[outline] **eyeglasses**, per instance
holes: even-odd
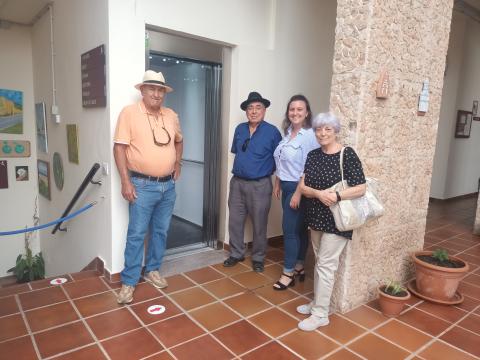
[[[151,124],[149,115],[147,112],[147,117],[152,133],[154,144],[158,146],[164,146],[168,145],[171,141],[171,137],[168,131],[166,130],[163,118],[163,115],[161,115],[162,123],[162,127],[160,127],[164,130],[168,137],[167,142],[163,143],[156,140],[155,133],[155,132]],[[156,115],[155,118],[158,122],[158,119]]]
[[[244,153],[247,149],[250,141],[250,138],[247,138],[243,144],[242,146],[242,150]]]

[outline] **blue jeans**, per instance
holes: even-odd
[[[281,181],[283,215],[282,224],[284,239],[284,249],[285,253],[284,258],[284,272],[293,272],[296,264],[302,264],[304,263],[308,246],[308,236],[307,227],[304,221],[304,216],[300,206],[299,210],[290,208],[290,201],[296,189],[298,182],[286,181]]]
[[[146,255],[145,266],[145,271],[148,272],[159,269],[161,265],[166,246],[166,240],[176,197],[175,184],[173,180],[165,182],[159,182],[133,177],[132,176],[131,181],[135,189],[137,197],[134,202],[129,204],[129,221],[126,245],[124,255],[125,262],[123,271],[121,273],[121,279],[123,284],[131,286],[135,286],[139,280],[141,274],[144,249],[144,239],[148,229],[150,233]]]

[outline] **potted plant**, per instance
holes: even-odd
[[[411,296],[408,290],[399,283],[391,280],[386,284],[382,285],[378,287],[379,298],[379,302],[381,310],[384,315],[390,317],[398,316],[403,309],[406,302]]]
[[[468,264],[459,258],[448,255],[446,249],[438,249],[434,251],[423,251],[415,252],[412,256],[414,262],[416,273],[416,279],[415,281],[416,289],[421,296],[428,300],[447,304],[455,300],[459,283],[469,268]]]
[[[18,255],[15,266],[6,271],[11,272],[16,276],[18,284],[45,278],[45,264],[41,252],[35,255],[33,255],[30,245],[30,241],[35,231],[30,231],[25,233],[24,238],[25,253]],[[37,203],[37,197],[35,200],[35,208],[33,218],[34,222],[34,226],[38,225],[39,221]]]

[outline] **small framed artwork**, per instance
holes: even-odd
[[[455,138],[469,138],[470,136],[471,127],[472,123],[472,112],[462,110],[458,110],[455,131]]]
[[[472,115],[473,117],[477,117],[478,113],[478,101],[476,100],[474,101],[473,102],[472,111]]]
[[[28,166],[16,166],[15,169],[15,173],[16,181],[28,181],[29,179],[29,175]]]
[[[47,132],[46,123],[46,112],[45,103],[36,103],[35,106],[36,126],[37,146],[37,150],[44,153],[48,152]]]
[[[38,179],[39,193],[43,196],[50,200],[51,199],[50,178],[50,172],[49,163],[45,161],[41,160],[37,160],[38,175]]]
[[[77,164],[79,164],[79,160],[78,139],[78,129],[76,124],[67,124],[66,128],[67,132],[68,157],[70,163],[71,162]]]
[[[8,170],[7,161],[5,160],[0,160],[0,189],[4,189],[8,188]]]

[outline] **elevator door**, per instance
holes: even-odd
[[[217,237],[218,217],[216,204],[218,200],[218,153],[215,149],[218,142],[220,105],[220,85],[221,65],[183,58],[151,51],[149,55],[149,68],[155,71],[162,71],[167,83],[175,90],[166,95],[164,105],[172,109],[178,114],[183,134],[184,144],[181,175],[176,184],[177,196],[167,242],[167,249],[190,248],[194,246],[214,246]]]

